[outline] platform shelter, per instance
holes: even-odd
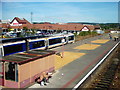
[[[31,50],[33,51],[28,51],[23,53],[19,53],[3,57],[2,58],[1,60],[0,58],[0,65],[1,69],[0,74],[0,85],[5,87],[14,88],[23,88],[28,86],[34,82],[35,82],[36,77],[40,75],[41,73],[45,71],[49,72],[53,72],[55,68],[54,63],[55,55],[55,51],[45,50]]]

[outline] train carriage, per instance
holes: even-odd
[[[64,45],[66,42],[66,38],[63,36],[56,36],[54,37],[49,37],[48,39],[49,45],[48,43],[48,48],[50,48],[62,45],[63,44],[62,41],[63,37],[65,40]]]
[[[74,34],[69,33],[69,34],[64,35],[66,36],[66,42],[69,43],[74,43],[75,39]]]
[[[27,51],[26,50],[27,46],[26,48],[26,43],[24,39],[25,38],[13,38],[11,39],[4,39],[2,40],[2,44],[4,51],[4,56],[16,53],[21,52]]]
[[[4,39],[0,40],[2,41],[2,47],[1,49],[3,54],[2,56],[10,55],[15,53],[27,51],[27,50],[40,49],[45,50],[43,49],[51,48],[62,45],[62,44],[73,43],[74,43],[75,39],[74,34],[69,33],[67,34],[54,34],[50,36],[34,36],[30,37],[18,38]],[[63,41],[64,38],[64,43]]]
[[[28,40],[29,44],[29,50],[36,49],[45,49],[46,47],[46,38],[41,38],[39,39],[30,39]]]

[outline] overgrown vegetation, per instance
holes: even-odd
[[[73,34],[76,36],[84,36],[91,35],[92,36],[93,35],[97,35],[97,32],[93,31],[92,32],[90,31],[83,31],[81,32],[77,35],[77,33]]]
[[[91,37],[98,35],[97,32],[93,31],[94,32],[88,31],[84,31],[80,32],[77,36],[77,33],[74,34],[76,38],[75,40],[77,41],[85,39]]]
[[[98,34],[94,31],[93,32],[87,31],[88,32],[84,31],[82,33],[81,31],[79,35],[81,36],[92,35]]]
[[[110,29],[115,30],[116,30],[120,29],[119,23],[107,23],[105,24],[99,24],[102,30],[112,30]]]

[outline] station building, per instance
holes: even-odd
[[[2,67],[0,69],[1,73],[0,71],[0,85],[5,87],[14,88],[23,88],[28,86],[35,82],[35,79],[39,76],[44,72],[53,72],[55,69],[54,63],[55,55],[55,51],[45,50],[31,50],[33,51],[28,51],[21,53],[14,54],[2,57],[0,61],[1,61],[0,63]]]
[[[31,29],[43,30],[50,31],[55,31],[59,30],[63,31],[74,32],[87,31],[91,31],[100,29],[100,26],[98,25],[91,25],[87,24],[73,23],[57,23],[51,24],[53,23],[46,22],[39,24],[31,24],[30,22],[23,18],[21,19],[17,17],[16,17],[8,24],[7,22],[6,26],[4,23],[3,28],[15,29],[13,30],[17,31],[15,32],[23,30],[24,27],[28,27],[26,28]]]

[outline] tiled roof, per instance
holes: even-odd
[[[23,27],[27,27],[29,29],[34,29],[49,30],[73,30],[80,31],[85,27],[86,27],[90,30],[95,30],[96,28],[100,28],[100,26],[98,25],[86,25],[78,23],[73,23],[59,24],[55,23],[57,24],[43,23],[45,24],[33,24],[29,23],[26,19],[20,19],[17,17],[15,17],[12,21],[12,23],[15,18],[19,23],[26,23],[21,25],[22,26],[10,26],[10,28],[17,29],[15,28],[23,29]],[[4,25],[1,27],[6,27],[6,28],[10,25]]]
[[[7,24],[3,24],[3,26],[1,27],[7,28],[9,26],[11,28],[16,29],[17,28],[22,29],[23,27],[27,27],[29,29],[35,29],[48,30],[73,30],[80,31],[85,27],[86,27],[90,30],[95,30],[95,29],[94,25],[89,25],[75,24],[63,24],[65,25],[59,24],[24,24],[20,26],[10,26]]]
[[[17,17],[15,17],[11,22],[11,23],[15,20],[16,20],[20,23],[18,24],[31,24],[31,23],[27,21],[27,20],[23,18],[24,19],[21,19]]]
[[[10,25],[5,23],[2,23],[2,28],[10,28]]]

